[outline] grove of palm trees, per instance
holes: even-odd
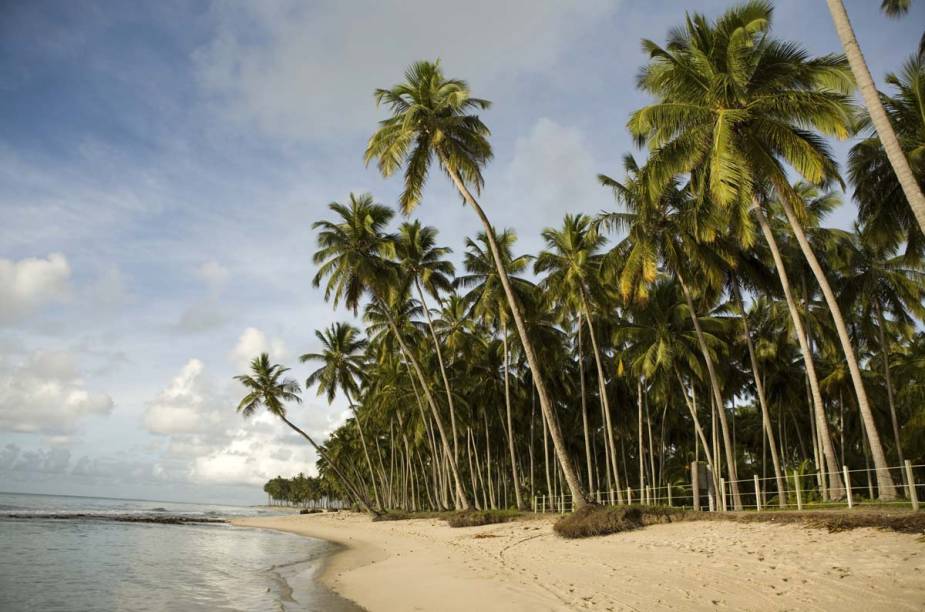
[[[586,178],[613,196],[613,205],[595,215],[573,213],[562,201],[562,221],[542,231],[543,250],[523,253],[515,227],[496,227],[479,198],[493,189],[483,172],[493,158],[490,129],[479,115],[491,106],[438,61],[420,61],[408,67],[399,83],[374,90],[373,100],[388,116],[372,129],[363,161],[404,181],[398,202],[385,202],[370,193],[336,194],[305,236],[316,244],[312,285],[345,319],[316,333],[321,348],[300,358],[313,369],[303,381],[262,354],[240,380],[250,392],[238,408],[245,416],[266,407],[318,449],[318,477],[292,494],[274,484],[273,498],[301,501],[323,493],[374,513],[504,509],[569,510],[592,504],[693,504],[692,478],[699,480],[699,506],[735,509],[816,504],[871,501],[905,503],[910,494],[906,461],[922,481],[925,449],[925,237],[920,206],[925,179],[925,43],[872,96],[858,94],[858,59],[836,53],[814,57],[800,43],[775,37],[772,3],[758,0],[733,5],[715,20],[698,14],[681,15],[666,41],[642,41],[649,58],[634,84],[648,101],[624,120],[639,149],[625,154],[623,165]],[[458,206],[424,197],[427,181],[448,181],[483,229],[458,245],[442,241],[440,231],[414,218],[416,207]],[[302,392],[348,403],[350,417],[322,442],[298,428]],[[859,213],[850,232],[828,225],[833,210],[855,204]],[[850,142],[847,165],[837,163],[833,142]],[[883,2],[893,16],[909,3]]]

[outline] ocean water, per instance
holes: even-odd
[[[7,612],[35,610],[48,611],[234,611],[293,610],[346,611],[358,608],[323,588],[316,579],[325,557],[335,549],[333,545],[320,540],[271,531],[233,527],[227,524],[186,522],[179,524],[144,522],[150,520],[185,521],[273,513],[264,509],[148,501],[0,493],[0,610]]]

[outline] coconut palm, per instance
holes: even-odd
[[[317,395],[326,395],[329,403],[333,402],[338,390],[344,394],[353,413],[372,484],[376,508],[382,511],[382,503],[376,479],[376,472],[371,461],[359,413],[355,401],[360,393],[360,384],[364,375],[365,360],[363,352],[368,343],[361,336],[360,330],[349,324],[337,322],[323,331],[315,330],[316,337],[320,342],[323,350],[319,353],[306,353],[299,358],[302,363],[320,361],[323,365],[311,373],[305,381],[306,390],[317,385]]]
[[[414,285],[418,298],[421,302],[436,354],[450,415],[454,457],[458,463],[458,435],[454,402],[440,343],[435,331],[431,314],[426,302],[425,291],[439,303],[441,293],[448,293],[452,288],[453,264],[444,258],[452,251],[448,248],[436,246],[437,229],[422,225],[418,220],[401,224],[393,245],[394,257],[403,272]]]
[[[588,501],[566,447],[533,345],[530,339],[509,278],[502,265],[501,253],[495,240],[492,225],[476,199],[484,183],[482,169],[493,155],[488,139],[489,130],[475,112],[489,108],[489,101],[471,96],[468,86],[464,81],[445,78],[439,62],[420,61],[413,64],[405,73],[405,81],[389,89],[378,89],[375,93],[377,104],[387,106],[392,114],[381,122],[378,129],[369,140],[364,157],[367,163],[375,159],[381,173],[388,177],[404,166],[404,188],[398,201],[404,213],[409,213],[420,201],[428,173],[435,157],[441,169],[449,176],[463,200],[474,210],[482,224],[509,307],[536,386],[542,412],[548,424],[558,458],[576,506],[584,505]]]
[[[540,287],[569,310],[578,312],[584,318],[592,344],[592,351],[597,372],[602,413],[605,417],[606,439],[611,459],[613,473],[616,478],[616,490],[620,491],[610,407],[606,390],[606,378],[592,316],[592,294],[600,294],[599,282],[603,257],[600,252],[605,240],[589,216],[566,214],[561,229],[547,228],[541,232],[548,249],[540,253],[534,265],[535,274],[546,274]],[[585,433],[585,445],[588,462],[589,484],[591,480],[590,449],[586,410],[583,403],[582,415]],[[579,320],[579,343],[582,324]]]
[[[908,254],[920,254],[925,248],[925,236],[917,222],[882,144],[872,126],[871,115],[861,116],[858,128],[864,136],[863,140],[851,148],[848,161],[849,177],[854,188],[854,197],[858,205],[858,218],[867,236],[885,247],[900,247],[905,241]],[[882,105],[908,158],[913,173],[920,186],[925,185],[925,44],[905,62],[900,72],[887,74],[886,81],[894,90],[890,95],[880,94]]]
[[[335,221],[319,221],[313,224],[313,229],[317,229],[319,250],[313,256],[314,263],[320,267],[312,283],[317,287],[326,279],[325,300],[332,300],[335,306],[341,301],[356,313],[361,299],[367,294],[376,302],[383,304],[400,291],[395,265],[382,256],[388,251],[391,239],[384,231],[393,214],[391,209],[374,202],[370,194],[357,195],[349,194],[349,204],[331,203],[328,208],[338,217]],[[446,452],[451,453],[450,443],[435,401],[418,359],[405,343],[390,309],[386,306],[381,309],[405,357],[411,364],[436,423]],[[455,457],[450,457],[449,461],[455,484],[457,502],[462,509],[468,509],[469,503],[461,482]]]
[[[284,376],[290,370],[278,364],[271,364],[267,353],[263,353],[251,361],[250,366],[251,373],[233,377],[247,389],[247,393],[238,404],[237,411],[245,418],[251,417],[262,407],[275,416],[279,418],[288,426],[308,441],[315,450],[328,464],[338,479],[341,485],[366,512],[374,513],[363,493],[340,470],[335,463],[330,460],[324,450],[313,440],[311,436],[291,422],[287,417],[286,403],[290,402],[301,403],[299,384],[294,380]]]
[[[787,178],[788,166],[812,185],[826,185],[839,180],[836,163],[818,133],[842,138],[848,135],[853,110],[847,95],[854,83],[844,58],[833,56],[811,58],[798,45],[779,41],[769,35],[772,11],[767,2],[749,2],[727,11],[713,23],[700,15],[690,15],[684,29],[674,30],[665,49],[648,40],[644,44],[653,58],[638,78],[640,87],[658,98],[656,102],[633,113],[628,125],[635,138],[650,145],[650,156],[643,174],[649,189],[658,190],[679,173],[691,173],[691,180],[732,223],[742,227],[740,237],[746,245],[751,241],[746,209],[752,209],[767,240],[769,232],[762,222],[763,193],[772,188],[830,309],[849,368],[876,465],[881,496],[888,499],[896,495],[850,337],[824,273],[800,224],[805,217],[805,200]],[[834,452],[826,455],[834,464]],[[831,487],[838,494],[841,485]]]
[[[925,194],[903,150],[902,144],[896,133],[885,108],[860,48],[846,9],[842,0],[826,0],[838,35],[846,54],[866,107],[870,120],[882,145],[885,154],[892,168],[921,231],[925,234]],[[883,0],[882,8],[888,15],[897,16],[908,11],[910,0]]]

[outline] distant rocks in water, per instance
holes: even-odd
[[[227,519],[199,516],[142,514],[108,514],[86,513],[8,513],[4,515],[6,518],[21,519],[77,520],[90,520],[137,523],[172,524],[220,524],[227,523]],[[166,509],[154,509],[158,512],[166,512]]]

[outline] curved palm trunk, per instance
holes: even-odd
[[[679,372],[676,371],[677,379],[681,387],[685,402],[692,417],[697,435],[704,449],[705,458],[711,473],[717,476],[713,479],[714,491],[717,496],[719,495],[718,483],[718,473],[712,451],[704,432],[700,424],[695,405],[693,400],[688,395],[687,389]]]
[[[567,451],[562,433],[540,369],[539,362],[528,334],[519,306],[513,292],[507,273],[502,264],[500,255],[491,224],[481,207],[468,190],[456,170],[441,158],[442,163],[460,194],[475,212],[483,225],[498,274],[505,292],[512,314],[533,378],[540,402],[541,409],[548,423],[549,432],[552,439],[555,451],[573,499],[575,509],[591,503],[581,484],[571,458]]]
[[[379,493],[379,488],[377,484],[377,477],[371,461],[366,442],[364,431],[360,422],[360,418],[355,406],[351,401],[350,408],[354,415],[357,428],[361,442],[361,445],[370,474],[374,497],[377,510],[383,510],[382,502]]]
[[[380,514],[373,510],[367,499],[340,470],[323,449],[304,431],[288,420],[285,416],[279,415],[282,420],[292,429],[306,439],[315,450],[329,465],[342,485],[348,493],[354,497],[358,504],[368,513],[374,515]]]
[[[827,0],[828,7],[832,16],[836,31],[841,42],[874,127],[922,232],[925,232],[925,197],[915,177],[882,104],[874,82],[858,43],[852,26],[842,0]]]
[[[428,327],[432,338],[445,391],[450,415],[454,458],[458,463],[458,436],[455,415],[455,410],[453,398],[444,363],[441,346],[433,326],[432,319],[424,297],[423,291],[417,278],[415,278],[415,285],[421,301],[425,314]]]
[[[742,511],[742,503],[738,483],[734,449],[727,421],[718,378],[694,306],[691,294],[681,274],[677,272],[677,277],[686,301],[701,351],[707,366],[711,387],[719,418],[724,444],[729,478],[732,491],[734,510]]]
[[[397,339],[402,350],[411,364],[417,376],[426,400],[430,408],[438,429],[443,447],[453,476],[458,504],[462,510],[468,510],[470,506],[467,496],[462,485],[457,463],[452,453],[442,420],[433,397],[418,361],[405,343],[387,307],[383,303],[383,311],[387,314],[389,327]]]
[[[829,431],[817,375],[803,324],[793,296],[789,280],[778,245],[766,216],[757,203],[753,203],[752,209],[759,222],[762,232],[771,252],[797,338],[809,382],[818,434],[822,444],[824,457],[827,468],[829,484],[828,491],[831,498],[836,499],[844,497],[844,488]]]
[[[588,491],[595,491],[593,475],[593,467],[588,418],[585,381],[583,360],[582,329],[583,325],[579,315],[577,336],[578,348],[578,357],[580,381],[580,387],[582,418],[584,440],[588,479]]]
[[[889,361],[889,345],[884,331],[885,321],[879,299],[874,299],[874,305],[878,318],[879,336],[880,342],[881,356],[883,363],[885,383],[890,411],[894,439],[897,451],[898,461],[898,465],[903,466],[905,462],[901,443],[892,382]],[[906,481],[905,470],[901,471],[904,484]]]
[[[748,351],[753,378],[755,384],[762,416],[762,422],[772,459],[779,502],[780,507],[785,507],[787,502],[786,497],[786,488],[772,426],[763,383],[760,375],[753,341],[751,337],[747,314],[746,314],[737,279],[733,278],[732,285],[732,291],[739,310]]]
[[[834,322],[846,360],[857,397],[862,418],[868,436],[877,474],[880,499],[887,500],[895,499],[896,493],[865,389],[860,370],[842,313],[826,276],[808,241],[802,228],[785,196],[781,201],[785,214],[803,253],[820,287]]]
[[[613,428],[611,424],[611,413],[606,388],[606,379],[594,329],[590,314],[590,306],[583,287],[581,293],[582,305],[589,330],[598,378],[599,390],[601,401],[601,409],[605,417],[605,425],[607,432],[607,442],[609,446],[612,465],[618,496],[622,498],[619,482],[615,449],[613,438]]]
[[[513,433],[511,401],[510,400],[509,369],[508,335],[506,325],[502,325],[503,344],[504,352],[504,382],[507,426],[508,442],[510,455],[512,475],[512,482],[515,494],[516,505],[519,510],[523,510],[525,507],[522,497],[519,479]]]

